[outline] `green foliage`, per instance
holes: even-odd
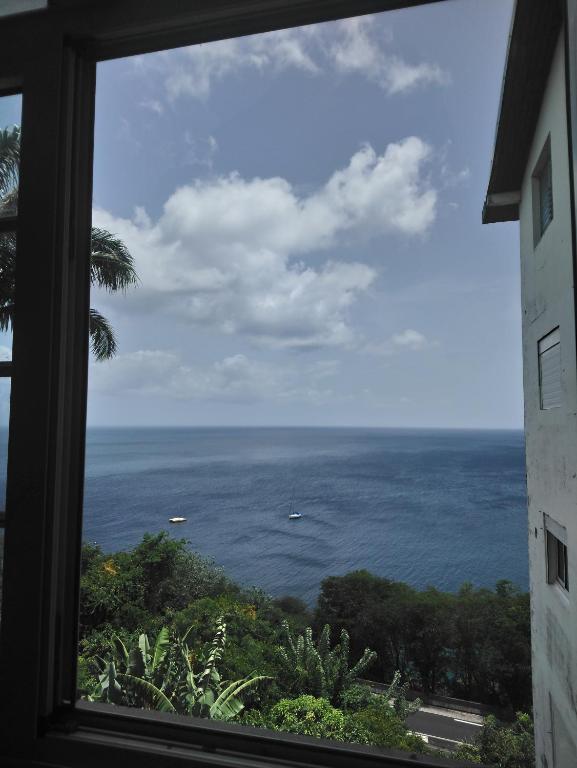
[[[306,627],[310,625],[312,617],[306,604],[300,599],[290,596],[283,596],[272,601],[272,608],[283,618],[288,619],[294,631],[303,632]]]
[[[117,343],[114,331],[108,320],[96,309],[90,307],[89,314],[89,333],[91,348],[94,355],[97,360],[103,360],[111,358],[116,354],[117,348]]]
[[[161,628],[152,647],[146,634],[141,634],[137,643],[129,651],[118,635],[112,638],[112,658],[102,662],[99,678],[100,688],[95,698],[103,702],[223,720],[232,720],[245,708],[239,694],[266,678],[252,674],[234,682],[222,680],[218,666],[223,657],[226,641],[226,624],[220,620],[212,640],[199,654],[188,645],[188,632],[182,636],[172,633],[167,627]]]
[[[243,723],[274,730],[339,741],[408,750],[414,752],[426,752],[427,748],[421,738],[410,733],[391,705],[384,697],[372,694],[374,698],[369,705],[354,713],[345,712],[331,705],[327,699],[306,695],[302,695],[294,699],[282,699],[266,712],[248,712],[243,719]]]
[[[15,267],[16,235],[13,231],[12,232],[0,233],[0,331],[7,331],[11,326],[14,310],[15,280]],[[3,203],[2,198],[0,198],[0,215],[2,215],[2,209],[6,207]],[[3,171],[0,166],[0,173]]]
[[[407,682],[402,682],[400,672],[396,671],[391,682],[385,692],[377,696],[378,701],[390,703],[397,717],[404,723],[409,715],[418,711],[422,705],[422,701],[418,698],[413,701],[409,701],[407,697],[409,687]]]
[[[132,257],[121,240],[105,230],[92,228],[90,273],[92,284],[112,292],[123,291],[128,287],[137,284],[138,280]],[[21,134],[18,125],[0,130],[0,216],[15,215],[17,210]],[[13,326],[15,310],[15,285],[14,280],[16,253],[16,239],[14,233],[5,233],[0,236],[0,330],[4,331]],[[111,325],[97,310],[91,309],[89,317],[89,333],[92,350],[97,360],[104,360],[114,356],[117,346],[115,335]]]
[[[84,544],[82,552],[81,575],[81,636],[85,637],[90,631],[105,624],[131,631],[152,628],[173,612],[181,610],[194,601],[209,595],[217,595],[234,588],[221,570],[212,561],[188,550],[186,540],[172,540],[165,531],[155,535],[145,534],[140,544],[129,552],[120,552],[110,556],[103,554],[97,546]]]
[[[289,688],[327,699],[334,705],[340,705],[343,694],[370,665],[377,655],[366,647],[361,657],[355,664],[349,667],[349,654],[350,644],[348,632],[344,629],[341,630],[339,643],[331,649],[330,635],[331,631],[328,624],[324,626],[315,644],[312,628],[308,627],[302,635],[293,638],[288,622],[283,621],[283,647],[279,647],[279,654],[284,670],[284,677],[289,683]]]
[[[346,629],[350,635],[352,654],[360,654],[366,644],[377,651],[378,659],[367,672],[375,680],[390,680],[395,670],[399,670],[405,680],[426,693],[442,693],[512,709],[531,706],[530,624],[529,595],[521,592],[509,582],[499,582],[494,590],[476,589],[466,583],[456,595],[429,589],[420,592],[406,585],[375,576],[366,571],[356,571],[341,577],[331,577],[322,582],[315,619],[317,628],[328,622],[337,630]]]
[[[0,216],[15,215],[17,206],[17,190],[19,175],[20,147],[20,129],[17,125],[0,130]]]
[[[420,753],[428,752],[423,739],[409,731],[401,718],[395,713],[394,708],[381,705],[376,702],[352,715],[349,720],[349,725],[359,732],[363,732],[366,739],[365,743],[375,746],[405,750]]]
[[[339,741],[347,741],[359,743],[367,743],[367,735],[352,724],[342,711],[334,707],[325,698],[319,698],[309,695],[302,695],[294,699],[282,699],[266,713],[249,713],[243,722],[247,724],[268,728],[272,730],[292,733]]]
[[[207,597],[196,601],[172,617],[172,623],[176,630],[182,632],[191,627],[189,638],[192,644],[202,644],[209,639],[208,632],[219,616],[224,616],[227,623],[227,652],[221,664],[222,676],[233,679],[244,677],[255,669],[273,678],[266,686],[259,686],[246,691],[245,700],[248,707],[265,708],[281,698],[285,690],[278,679],[279,663],[277,648],[280,638],[282,615],[274,604],[265,601],[257,605],[250,601],[255,599],[255,593],[242,593],[241,591],[216,597]]]
[[[407,697],[407,683],[402,683],[400,673],[396,672],[391,683],[384,692],[379,694],[372,692],[368,686],[356,684],[350,687],[343,697],[343,710],[350,715],[349,722],[358,730],[364,732],[367,744],[420,752],[426,751],[423,740],[408,731],[405,719],[412,713],[418,711],[422,703],[419,699],[411,702]]]
[[[81,631],[78,686],[83,697],[157,710],[224,719],[242,718],[244,723],[324,738],[420,752],[427,751],[421,739],[407,730],[406,717],[420,705],[407,699],[408,686],[504,704],[522,699],[530,702],[529,631],[528,597],[506,582],[500,582],[494,591],[464,585],[457,595],[430,589],[422,591],[360,571],[323,581],[313,624],[305,604],[289,596],[274,600],[258,589],[243,589],[229,580],[212,562],[188,550],[186,540],[175,541],[163,533],[145,536],[132,551],[104,554],[97,545],[83,545],[81,565]],[[496,764],[501,768],[526,768],[524,750],[532,749],[532,738],[522,723],[504,727],[489,719],[477,743],[461,747],[460,757]],[[363,676],[393,682],[382,694],[355,681]],[[331,622],[339,640],[333,647],[331,640]],[[266,676],[267,685],[255,684]]]
[[[472,744],[465,745],[458,750],[455,756],[462,759],[469,759],[476,762],[492,765],[498,768],[534,768],[535,762],[533,724],[530,715],[518,711],[515,721],[511,724],[501,723],[493,716],[487,717],[484,722],[484,726],[479,735]]]

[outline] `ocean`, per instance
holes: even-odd
[[[421,588],[431,585],[443,590],[456,590],[465,581],[490,588],[499,579],[508,579],[527,590],[528,572],[524,439],[522,431],[307,428],[90,428],[87,435],[83,539],[97,543],[108,553],[137,545],[145,532],[168,531],[171,536],[188,539],[190,548],[217,561],[232,578],[245,585],[259,587],[274,596],[290,594],[314,604],[322,579],[361,568]],[[187,522],[176,526],[167,521],[172,516],[186,516]],[[303,518],[289,521],[291,503]]]

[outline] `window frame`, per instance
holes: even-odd
[[[532,209],[533,231],[534,247],[536,248],[554,219],[553,181],[551,143],[551,135],[549,134],[544,144],[534,169],[531,177],[532,183]],[[550,217],[545,223],[543,220],[543,179],[546,174],[550,183],[551,211]]]
[[[9,452],[6,509],[3,618],[0,630],[0,671],[3,688],[12,692],[0,702],[0,716],[6,735],[0,746],[7,765],[98,766],[105,760],[129,766],[183,765],[244,766],[266,765],[281,760],[291,765],[348,766],[446,766],[469,765],[431,756],[418,756],[200,720],[185,721],[177,716],[77,703],[74,659],[77,651],[78,612],[88,361],[89,262],[96,66],[99,61],[174,47],[437,2],[442,0],[259,0],[199,0],[194,6],[177,0],[53,0],[45,12],[0,19],[0,93],[22,92],[22,148],[17,229],[18,322],[14,328]]]
[[[2,539],[0,543],[0,592],[3,592],[4,572],[4,552],[5,538],[6,516],[6,496],[0,506],[0,530],[2,535]],[[12,233],[17,234],[18,224],[18,206],[15,213],[7,216],[0,216],[0,234]],[[6,361],[0,361],[0,379],[6,378],[11,381],[13,368],[13,359]],[[13,88],[0,89],[0,98],[12,96],[21,96],[21,90]],[[0,620],[3,600],[0,593]],[[10,421],[8,421],[8,443],[10,432]],[[10,418],[10,408],[9,410],[9,420]]]
[[[557,326],[537,341],[537,351],[539,398],[539,406],[541,411],[548,411],[561,407],[563,398],[562,385],[562,376],[561,341],[560,326]],[[547,405],[545,397],[543,375],[543,360],[545,355],[555,349],[559,357],[559,402]]]
[[[547,514],[544,516],[545,540],[546,574],[547,582],[550,585],[557,586],[561,588],[564,594],[569,593],[568,559],[567,536],[567,529]]]

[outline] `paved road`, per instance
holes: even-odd
[[[479,734],[480,727],[474,723],[462,721],[452,716],[441,715],[428,712],[419,711],[407,717],[407,725],[414,732],[427,736],[430,744],[448,749],[455,749],[460,742],[471,739]]]

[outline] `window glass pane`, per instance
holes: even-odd
[[[0,17],[13,15],[36,10],[41,10],[47,8],[48,0],[3,0],[0,4]]]
[[[541,233],[543,233],[553,218],[553,199],[552,176],[552,171],[551,158],[549,156],[539,178],[540,205],[541,225]]]
[[[0,526],[0,623],[2,616],[2,606],[3,584],[3,575],[4,553],[4,538],[5,540],[4,532],[4,528]]]
[[[21,101],[21,95],[0,97],[0,217],[13,216],[17,213],[17,203],[20,145]]]
[[[557,575],[559,580],[564,584],[565,580],[565,558],[564,547],[563,543],[557,540]]]
[[[425,750],[410,706],[399,702],[402,717],[366,681],[405,683],[418,690],[492,703],[504,683],[480,667],[464,670],[461,661],[501,652],[509,637],[488,637],[477,616],[508,609],[526,621],[518,630],[529,653],[524,446],[520,371],[520,338],[489,287],[476,287],[485,234],[467,215],[466,233],[460,229],[464,207],[477,205],[465,168],[450,172],[450,144],[427,145],[431,113],[445,120],[449,92],[440,69],[429,69],[427,100],[417,86],[422,67],[401,68],[389,48],[388,15],[203,45],[98,65],[95,145],[90,356],[80,623],[79,695],[93,700],[214,718],[335,739]],[[471,63],[483,79],[491,57],[475,32],[486,16],[477,13],[470,29]],[[414,30],[439,10],[407,11],[406,56],[414,56]],[[476,127],[474,98],[463,88],[451,107]],[[224,706],[211,709],[225,679],[246,686]],[[530,708],[531,687],[526,670],[512,695],[520,708]],[[495,258],[491,266],[515,296],[518,274]],[[464,129],[461,158],[479,150]],[[206,696],[197,681],[215,655],[218,667],[205,677]],[[502,19],[502,53],[506,46],[508,20]],[[160,649],[155,667],[146,645]],[[385,743],[391,722],[399,739]],[[499,77],[492,90],[498,104]]]
[[[4,511],[5,507],[8,448],[8,434],[10,405],[10,396],[11,382],[9,378],[0,378],[0,510]]]
[[[0,232],[0,365],[12,359],[12,334],[15,311],[15,270],[16,248],[16,236],[14,232]]]

